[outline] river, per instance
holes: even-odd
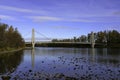
[[[43,80],[66,80],[72,80],[70,79],[79,80],[120,80],[120,49],[116,49],[98,48],[93,48],[95,49],[89,48],[56,48],[40,47],[36,47],[36,48],[31,50],[29,48],[19,52],[13,53],[0,54],[0,78],[1,80],[3,76],[10,76],[10,79],[12,80],[16,79],[21,80],[27,80],[25,79],[31,80],[35,79],[36,80],[42,79]]]

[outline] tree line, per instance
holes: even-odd
[[[110,31],[104,30],[106,31],[101,31],[94,33],[95,44],[96,43],[102,43],[113,44],[120,43],[120,33],[116,30],[108,30]],[[64,39],[60,40],[56,39],[53,39],[52,42],[90,42],[91,40],[91,33],[86,34],[88,35],[82,35],[79,37],[74,37],[70,39]]]
[[[0,51],[8,50],[13,49],[20,48],[25,46],[25,44],[24,40],[21,35],[17,29],[18,28],[13,28],[13,26],[9,26],[9,25],[4,23],[0,23]]]

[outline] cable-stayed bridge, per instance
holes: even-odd
[[[81,45],[86,44],[92,45],[91,46],[93,49],[95,45],[95,38],[93,37],[95,37],[93,32],[91,32],[90,40],[89,43],[87,39],[85,42],[75,42],[74,40],[70,42],[71,41],[67,42],[63,42],[55,41],[57,42],[52,42],[53,39],[55,39],[55,38],[50,38],[39,32],[34,30],[33,28],[32,30],[32,35],[30,31],[28,34],[28,35],[31,34],[31,37],[27,38],[25,38],[25,43],[28,44],[32,44],[32,48],[36,47],[35,46],[35,44],[48,43],[52,43],[65,44],[83,44]],[[36,33],[40,36],[42,37],[36,37],[35,34]],[[59,38],[56,39],[58,40],[64,40],[61,38],[57,39]]]

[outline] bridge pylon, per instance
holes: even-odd
[[[33,27],[32,32],[32,40],[31,38],[32,47],[34,50],[35,44],[35,32]]]

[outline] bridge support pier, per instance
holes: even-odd
[[[34,29],[32,29],[32,41],[31,39],[32,45],[33,50],[35,46],[35,36]]]
[[[95,44],[96,43],[92,43],[91,45],[93,49],[95,45]]]

